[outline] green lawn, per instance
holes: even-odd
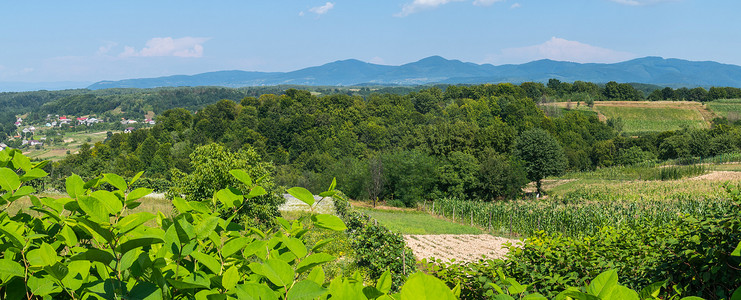
[[[660,131],[677,130],[685,126],[692,128],[706,128],[707,124],[705,123],[701,114],[696,109],[685,109],[673,107],[635,107],[613,106],[599,106],[598,110],[608,118],[622,118],[624,125],[623,130],[628,133],[637,132]]]
[[[405,234],[483,234],[482,230],[474,227],[453,223],[443,219],[435,217],[425,212],[411,211],[383,210],[379,210],[364,208],[357,208],[357,210],[369,215],[377,220],[378,222],[394,232]]]

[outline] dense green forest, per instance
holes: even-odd
[[[315,95],[306,90],[290,89],[280,94],[263,94],[257,97],[241,95],[238,90],[220,89],[199,93],[200,89],[159,91],[160,99],[169,94],[173,102],[165,105],[140,101],[163,109],[178,99],[187,107],[199,107],[199,95],[205,94],[204,99],[241,97],[240,101],[221,100],[193,112],[185,108],[167,109],[158,114],[157,123],[152,129],[112,135],[105,142],[83,147],[80,152],[50,166],[51,184],[59,189],[62,185],[61,179],[73,173],[91,177],[108,171],[131,177],[141,169],[154,188],[163,189],[172,185],[174,174],[191,173],[191,154],[199,147],[217,142],[232,152],[254,152],[263,160],[274,165],[277,184],[317,189],[336,176],[340,190],[357,199],[384,199],[397,206],[414,206],[417,201],[443,196],[487,200],[518,197],[524,184],[567,171],[581,171],[616,165],[628,165],[655,160],[700,158],[735,152],[741,150],[741,131],[738,125],[718,118],[710,129],[687,129],[669,132],[646,133],[638,137],[621,135],[619,121],[600,122],[597,117],[581,111],[542,109],[543,94],[559,93],[555,86],[577,93],[609,93],[611,83],[604,88],[588,83],[567,84],[551,81],[547,86],[537,83],[517,85],[508,84],[467,86],[432,87],[401,94],[374,92],[366,96],[345,94]],[[519,149],[526,143],[548,143],[553,139],[551,154],[555,167],[545,170]],[[617,84],[630,93],[642,93],[626,84]],[[84,102],[89,96],[79,95],[72,98]],[[46,109],[57,102],[50,102],[41,107]],[[80,109],[88,109],[93,105],[82,105]],[[530,135],[534,141],[522,140]]]

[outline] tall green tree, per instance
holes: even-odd
[[[538,194],[542,194],[542,187],[541,183],[542,179],[548,176],[559,175],[567,168],[568,161],[563,148],[553,136],[545,130],[539,128],[535,128],[524,132],[516,139],[513,145],[513,155],[518,159],[523,161],[529,179],[536,182],[536,185]]]

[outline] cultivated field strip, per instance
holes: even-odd
[[[519,240],[496,237],[489,235],[460,235],[442,234],[440,235],[405,235],[404,238],[407,244],[413,251],[418,260],[434,258],[445,261],[468,262],[475,262],[485,257],[488,259],[503,259],[509,250],[504,246],[510,242],[513,246],[521,242]]]

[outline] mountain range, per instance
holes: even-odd
[[[599,83],[613,81],[629,83],[642,83],[673,87],[722,86],[741,87],[741,66],[705,61],[700,62],[677,59],[666,59],[659,57],[645,57],[612,64],[596,63],[578,63],[548,60],[540,60],[522,64],[512,64],[496,66],[489,64],[478,64],[446,59],[439,56],[432,56],[415,62],[397,66],[380,65],[353,59],[337,61],[318,66],[287,72],[218,71],[192,75],[181,75],[152,78],[129,79],[116,81],[101,81],[88,86],[89,89],[122,88],[145,88],[183,86],[217,86],[234,87],[280,85],[341,86],[374,85],[414,85],[439,83],[448,84],[471,84],[508,82],[517,83],[530,81],[539,82],[546,82],[551,78],[572,82],[578,80]]]

